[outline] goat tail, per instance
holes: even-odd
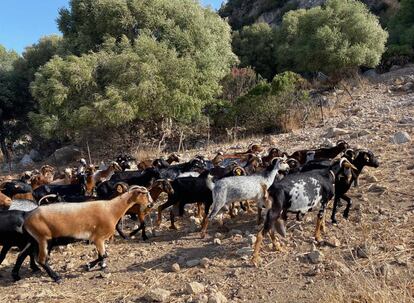
[[[215,186],[215,183],[213,181],[213,176],[210,174],[209,173],[206,179],[206,184],[208,188],[209,188],[212,192]]]
[[[42,204],[45,199],[48,204],[50,202],[46,199],[53,198],[58,198],[58,195],[56,194],[48,194],[50,195],[46,195],[41,198],[38,202],[39,207],[41,204],[42,206]]]

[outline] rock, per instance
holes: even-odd
[[[308,262],[313,263],[311,264],[316,264],[321,263],[324,259],[324,254],[318,250],[315,250],[307,254],[306,255]]]
[[[56,150],[51,157],[52,157],[53,160],[56,160],[57,164],[65,164],[72,161],[78,160],[81,156],[81,151],[78,147],[70,145],[71,146],[66,146]]]
[[[321,147],[333,147],[335,145],[332,141],[327,138],[324,138],[322,142]]]
[[[405,83],[403,86],[402,84],[401,90],[406,92],[410,91],[414,89],[414,83],[412,82],[409,82]]]
[[[208,268],[210,264],[210,260],[207,258],[205,257],[201,259],[200,264],[203,268]]]
[[[37,150],[33,149],[29,152],[29,154],[30,158],[34,161],[36,162],[41,161],[42,158],[40,154]]]
[[[414,118],[412,117],[405,117],[400,120],[399,121],[400,124],[410,124],[414,123]]]
[[[402,66],[396,65],[392,65],[389,71],[391,71],[389,72],[395,71],[402,68],[400,67]]]
[[[208,296],[205,294],[201,294],[192,301],[195,303],[208,303]]]
[[[180,270],[180,265],[178,263],[174,263],[173,265],[172,263],[171,270],[173,272],[179,272]]]
[[[145,296],[145,299],[149,302],[166,302],[170,296],[171,294],[171,292],[170,291],[159,288],[158,288],[150,290]]]
[[[242,231],[241,230],[233,229],[231,230],[230,230],[229,234],[232,235],[237,235],[235,234],[241,235],[242,233]]]
[[[355,248],[355,253],[358,258],[369,258],[368,251],[368,247],[365,245],[361,245],[363,246],[359,246]]]
[[[333,138],[338,136],[345,135],[349,133],[349,131],[345,129],[333,127],[332,127],[328,129],[326,134],[325,135],[326,138]]]
[[[405,250],[405,246],[401,244],[402,245],[396,245],[394,248],[399,251],[404,251]]]
[[[19,163],[20,165],[21,166],[25,168],[30,167],[34,165],[34,163],[30,156],[31,155],[25,154],[22,159],[21,159]]]
[[[236,252],[236,254],[241,256],[249,254],[249,255],[253,253],[253,249],[250,247],[245,247],[238,249]]]
[[[220,239],[218,238],[214,238],[213,243],[216,245],[221,245],[222,243]]]
[[[380,194],[384,193],[387,189],[387,187],[378,185],[377,184],[373,184],[368,188],[368,192],[380,193]]]
[[[205,290],[205,288],[203,284],[196,282],[191,282],[186,285],[186,290],[187,294],[194,295],[196,295],[204,292]]]
[[[340,271],[341,273],[346,274],[350,274],[351,272],[351,271],[345,264],[338,261],[333,261],[333,263],[332,263],[335,268],[336,269]]]
[[[194,267],[200,264],[200,259],[191,259],[193,260],[189,260],[186,262],[186,266],[189,267]]]
[[[277,139],[275,138],[276,137],[271,135],[267,135],[263,137],[261,141],[261,144],[267,144],[271,146],[276,146],[278,143]]]
[[[327,240],[327,244],[333,247],[339,247],[341,246],[341,242],[335,237],[331,238],[328,242]]]
[[[248,237],[248,243],[252,245],[254,245],[256,241],[256,236],[252,234],[251,233]]]
[[[402,131],[395,133],[392,139],[392,142],[395,144],[401,144],[406,143],[411,141],[411,137],[410,136],[407,132],[403,131]]]
[[[378,73],[374,70],[376,69],[370,69],[366,71],[363,73],[363,77],[364,76],[368,78],[374,79],[378,77]]]
[[[220,292],[217,292],[213,293],[209,296],[208,303],[225,303],[227,302],[227,298]]]

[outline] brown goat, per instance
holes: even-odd
[[[283,157],[285,154],[286,156],[288,155],[284,152],[283,152],[277,148],[273,147],[268,150],[268,155],[262,157],[262,162],[265,167],[269,166],[274,158],[279,157]]]
[[[12,199],[1,192],[0,193],[0,208],[7,209],[9,208],[12,202]]]
[[[62,279],[53,271],[48,264],[47,260],[48,254],[48,241],[60,238],[71,238],[91,241],[95,244],[98,254],[98,258],[85,266],[89,270],[99,263],[102,269],[106,267],[105,260],[103,260],[107,257],[104,242],[113,236],[118,221],[124,216],[128,209],[138,203],[143,211],[152,200],[147,189],[143,187],[136,186],[130,188],[130,191],[108,201],[96,201],[80,203],[62,203],[52,204],[40,207],[32,211],[28,216],[24,223],[24,229],[37,241],[39,251],[38,258],[38,262],[47,272],[51,278],[58,282]],[[22,262],[21,258],[25,258],[32,248],[28,246],[22,252],[17,262]]]
[[[152,160],[148,159],[146,160],[140,161],[137,166],[138,170],[143,170],[147,168],[154,167],[154,162],[158,159]],[[170,165],[175,162],[180,162],[180,158],[177,154],[173,153],[168,156],[168,157],[165,161]]]

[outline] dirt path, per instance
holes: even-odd
[[[349,222],[338,213],[339,225],[333,226],[329,222],[325,239],[330,242],[316,247],[311,236],[314,227],[315,213],[308,214],[302,222],[296,222],[292,216],[288,223],[288,237],[283,240],[285,252],[272,252],[269,248],[262,251],[262,266],[256,270],[249,263],[251,241],[257,230],[254,214],[241,214],[233,221],[228,220],[228,226],[233,232],[214,235],[218,231],[213,224],[206,239],[200,239],[196,226],[187,217],[180,221],[180,231],[168,230],[167,213],[163,224],[155,236],[145,243],[138,238],[126,242],[118,237],[108,245],[109,257],[109,273],[103,275],[100,271],[85,272],[79,267],[95,257],[93,246],[79,243],[54,251],[51,258],[52,266],[65,277],[62,285],[54,284],[43,272],[32,276],[25,264],[22,274],[23,280],[13,284],[10,278],[10,271],[16,257],[16,252],[9,255],[0,269],[0,302],[141,302],[146,292],[154,288],[161,288],[172,292],[165,302],[207,302],[210,295],[219,291],[231,302],[414,302],[414,149],[413,142],[400,145],[391,144],[390,138],[396,131],[407,131],[414,140],[414,126],[409,122],[414,116],[414,93],[397,95],[390,93],[385,85],[377,84],[361,91],[353,90],[354,101],[338,103],[335,115],[329,118],[326,126],[319,128],[309,128],[292,133],[274,136],[279,147],[290,152],[299,148],[320,145],[328,128],[339,125],[350,133],[333,139],[345,139],[353,146],[369,148],[380,158],[381,166],[377,169],[366,169],[361,177],[360,186],[350,190],[354,203]],[[198,281],[207,288],[201,295],[189,295],[186,290],[187,283]],[[315,249],[322,253],[316,264],[309,263],[304,256]],[[207,265],[188,266],[188,260],[208,258]],[[171,272],[171,265],[178,262],[182,269],[178,272]],[[220,238],[221,244],[214,244],[214,237]],[[131,228],[134,223],[129,221],[126,228]],[[245,247],[245,254],[238,250]]]

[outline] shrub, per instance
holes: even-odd
[[[277,34],[278,45],[277,49],[278,59],[282,68],[287,68],[302,72],[308,72],[321,71],[327,73],[339,72],[361,66],[374,67],[378,64],[385,49],[385,43],[387,39],[387,33],[381,27],[377,17],[370,13],[366,6],[361,2],[353,0],[328,0],[325,6],[312,8],[308,10],[302,9],[290,12],[285,15],[280,29]]]

